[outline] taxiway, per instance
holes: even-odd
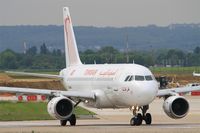
[[[186,97],[189,101],[190,105],[190,112],[184,119],[174,120],[165,115],[162,109],[162,105],[163,101],[162,99],[156,99],[150,106],[149,112],[151,112],[153,119],[152,125],[148,126],[144,124],[141,126],[130,126],[129,121],[131,117],[131,112],[127,109],[112,110],[110,109],[106,110],[102,110],[92,109],[94,111],[98,114],[98,119],[83,119],[77,120],[77,126],[73,127],[68,126],[64,127],[59,126],[59,121],[55,120],[41,121],[18,121],[0,122],[0,132],[15,133],[44,133],[77,133],[81,132],[94,133],[131,133],[135,132],[140,133],[146,132],[151,133],[157,132],[168,133],[200,133],[200,97]]]

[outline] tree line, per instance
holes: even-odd
[[[132,51],[129,50],[127,59],[127,53],[118,50],[111,46],[101,47],[99,50],[95,50],[87,49],[89,50],[79,52],[81,60],[84,64],[101,64],[108,63],[112,64],[117,63],[135,63],[143,65],[148,67],[153,66],[167,67],[180,66],[200,66],[200,47],[196,47],[193,51],[185,52],[181,50],[175,49],[164,49],[153,51],[155,50]],[[28,48],[24,53],[17,53],[12,50],[8,49],[0,53],[0,69],[4,70],[7,69],[50,69],[54,70],[61,69],[65,67],[65,56],[63,52],[59,49],[54,49],[50,51],[47,47],[45,43],[40,46],[38,50],[36,46]]]

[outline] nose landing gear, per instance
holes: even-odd
[[[146,113],[149,108],[149,105],[145,105],[147,106],[137,107],[132,107],[133,111],[133,113],[134,117],[132,119],[131,117],[130,124],[132,126],[137,126],[141,125],[143,120],[144,120],[147,125],[150,125],[152,121],[152,118],[150,113]],[[137,113],[137,110],[138,112],[141,108],[142,111],[142,115],[141,113]]]

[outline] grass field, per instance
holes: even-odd
[[[48,120],[52,119],[49,115],[47,111],[47,103],[43,102],[38,102],[40,103],[34,102],[20,102],[16,103],[12,102],[0,102],[0,121],[6,121],[31,120]],[[80,115],[94,115],[94,113],[79,107],[75,108],[75,113],[77,116]]]
[[[153,73],[160,74],[191,74],[191,76],[194,71],[196,72],[200,72],[200,67],[152,67],[150,68]]]

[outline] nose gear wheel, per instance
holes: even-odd
[[[149,107],[147,104],[146,106],[138,107],[132,107],[133,111],[133,113],[134,117],[132,119],[131,117],[130,124],[132,126],[140,126],[141,125],[143,120],[144,120],[147,125],[150,125],[152,121],[152,118],[150,113],[146,113],[149,108]],[[141,109],[142,110],[142,114],[140,113],[135,113]]]

